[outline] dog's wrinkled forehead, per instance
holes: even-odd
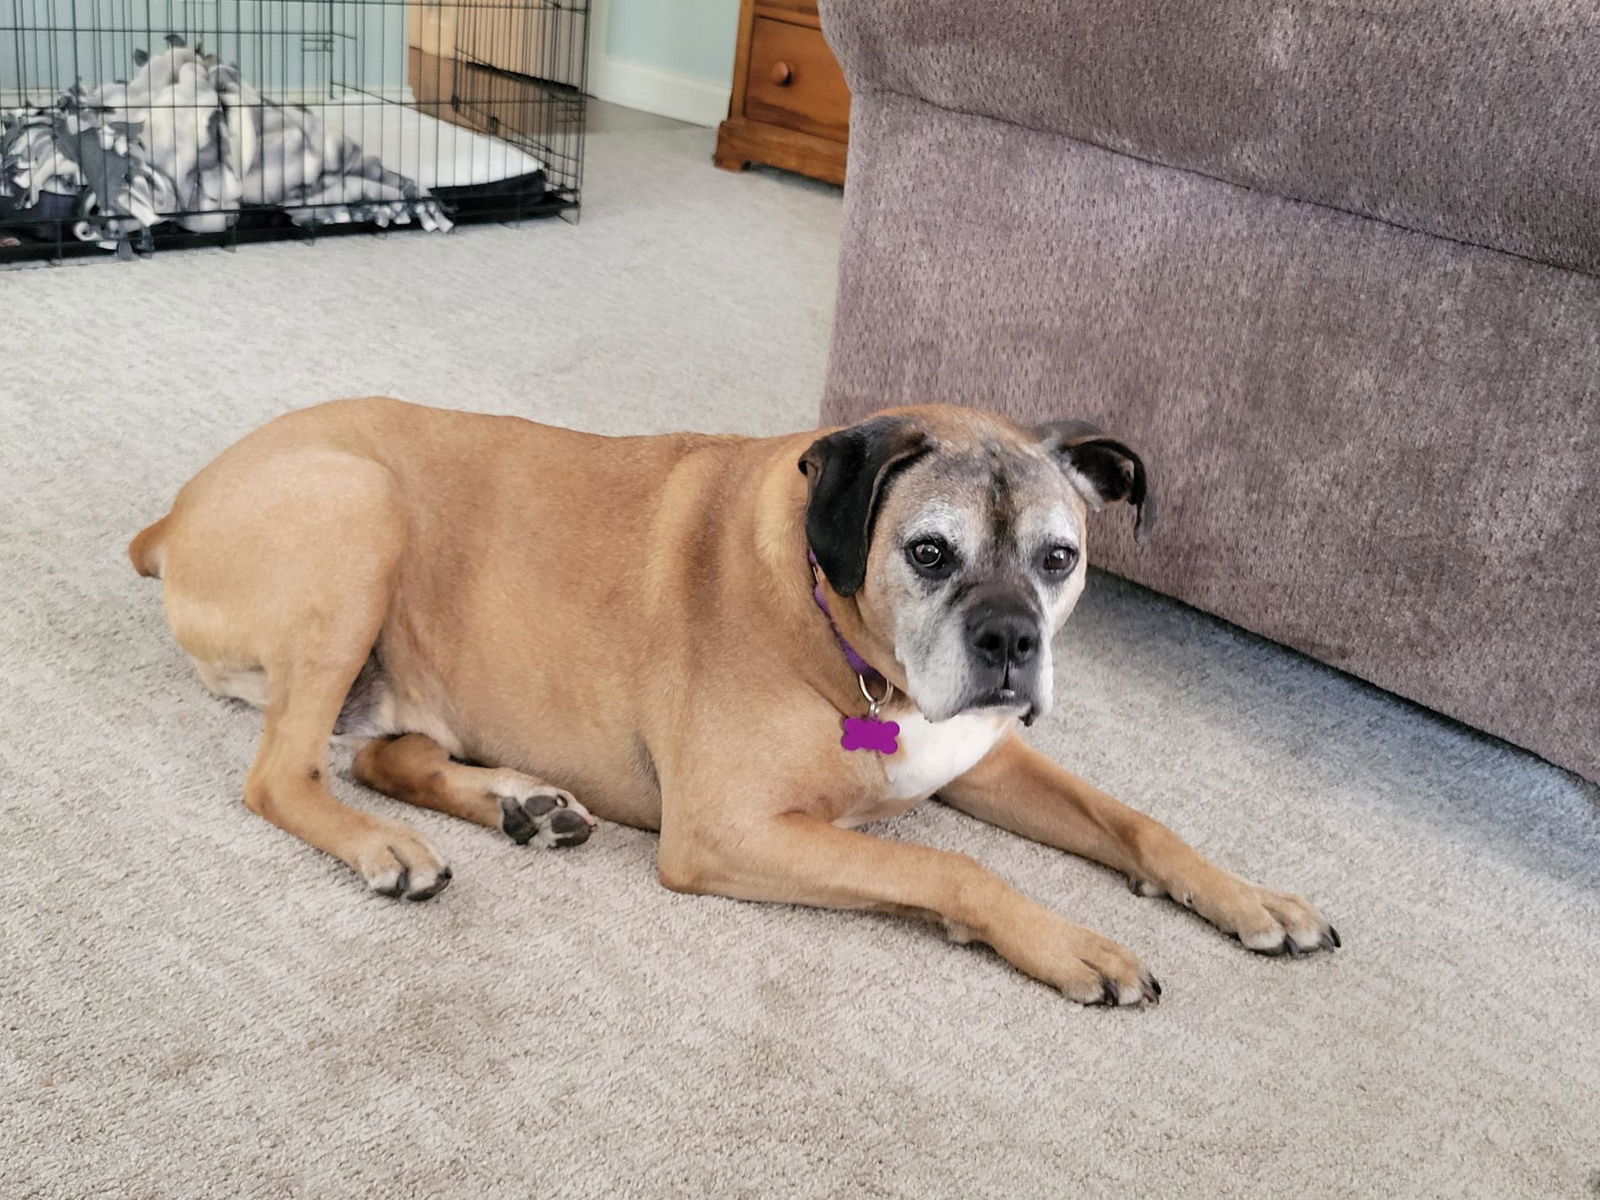
[[[1130,447],[1082,421],[1058,421],[1027,431],[998,416],[947,406],[932,405],[885,411],[858,424],[822,435],[809,446],[797,464],[809,481],[804,520],[807,543],[824,576],[841,596],[853,596],[866,580],[871,550],[888,526],[901,531],[911,515],[924,510],[928,519],[961,520],[995,551],[1026,552],[1047,536],[1071,550],[1081,545],[1085,504],[1098,510],[1109,503],[1128,501],[1136,511],[1135,538],[1141,539],[1155,520],[1144,462]]]
[[[974,555],[983,554],[995,561],[1026,552],[1041,539],[1081,541],[1085,505],[1048,455],[1036,447],[998,439],[941,447],[905,470],[886,499],[882,529],[894,529],[903,537],[938,536]]]

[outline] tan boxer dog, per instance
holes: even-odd
[[[170,514],[135,537],[129,554],[140,573],[162,578],[171,629],[211,689],[265,708],[264,733],[244,790],[250,809],[353,867],[376,892],[420,900],[439,893],[451,876],[440,854],[403,824],[346,807],[329,791],[327,750],[335,733],[365,739],[354,775],[382,793],[550,846],[586,840],[592,816],[660,831],[659,878],[671,890],[928,916],[958,941],[980,941],[1081,1004],[1155,1002],[1161,989],[1133,953],[1029,900],[969,857],[877,838],[852,827],[899,813],[934,794],[973,816],[1124,872],[1141,895],[1168,895],[1259,952],[1295,954],[1339,945],[1335,931],[1305,899],[1260,887],[1210,863],[1171,832],[1036,754],[1016,732],[1052,707],[1051,641],[1085,586],[1086,510],[1126,500],[1149,522],[1145,466],[1130,448],[1078,422],[1027,430],[995,416],[943,405],[893,410],[846,429],[763,439],[685,434],[617,439],[375,398],[336,402],[283,416],[233,445],[182,489]]]

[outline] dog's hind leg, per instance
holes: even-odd
[[[452,877],[449,869],[425,840],[404,826],[345,806],[332,795],[325,778],[328,739],[346,694],[367,655],[365,649],[346,658],[333,654],[267,667],[271,690],[260,748],[246,783],[246,801],[251,809],[287,831],[349,864],[375,892],[413,900],[426,900],[441,891]]]
[[[503,831],[519,844],[532,843],[546,847],[572,846],[586,841],[597,822],[571,794],[524,773],[510,769],[473,766],[454,761],[437,742],[423,734],[413,733],[398,737],[373,739],[356,756],[352,769],[358,781],[396,799]]]
[[[257,675],[266,713],[258,753],[246,779],[245,800],[252,811],[353,867],[375,892],[417,900],[432,897],[450,881],[450,871],[427,843],[404,826],[348,807],[331,794],[326,776],[328,743],[348,693],[366,661],[388,614],[406,529],[387,470],[368,459],[321,450],[302,449],[228,463],[227,472],[209,469],[188,487],[160,533],[160,545],[141,545],[141,559],[158,554],[173,634],[211,680]]]

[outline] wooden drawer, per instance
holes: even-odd
[[[818,23],[818,8],[816,0],[756,0],[758,9],[774,10],[797,15],[805,19],[803,23],[814,24]]]
[[[842,73],[819,29],[757,16],[752,29],[744,116],[748,119],[840,141],[847,139],[850,95]]]
[[[720,126],[714,160],[719,167],[738,171],[756,162],[841,184],[845,178],[850,100],[844,77],[820,30],[815,0],[741,0],[739,35],[729,116]]]

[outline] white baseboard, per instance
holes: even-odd
[[[590,92],[600,100],[703,126],[717,126],[727,115],[732,84],[719,84],[694,76],[679,75],[638,63],[604,54],[591,59],[589,74]]]

